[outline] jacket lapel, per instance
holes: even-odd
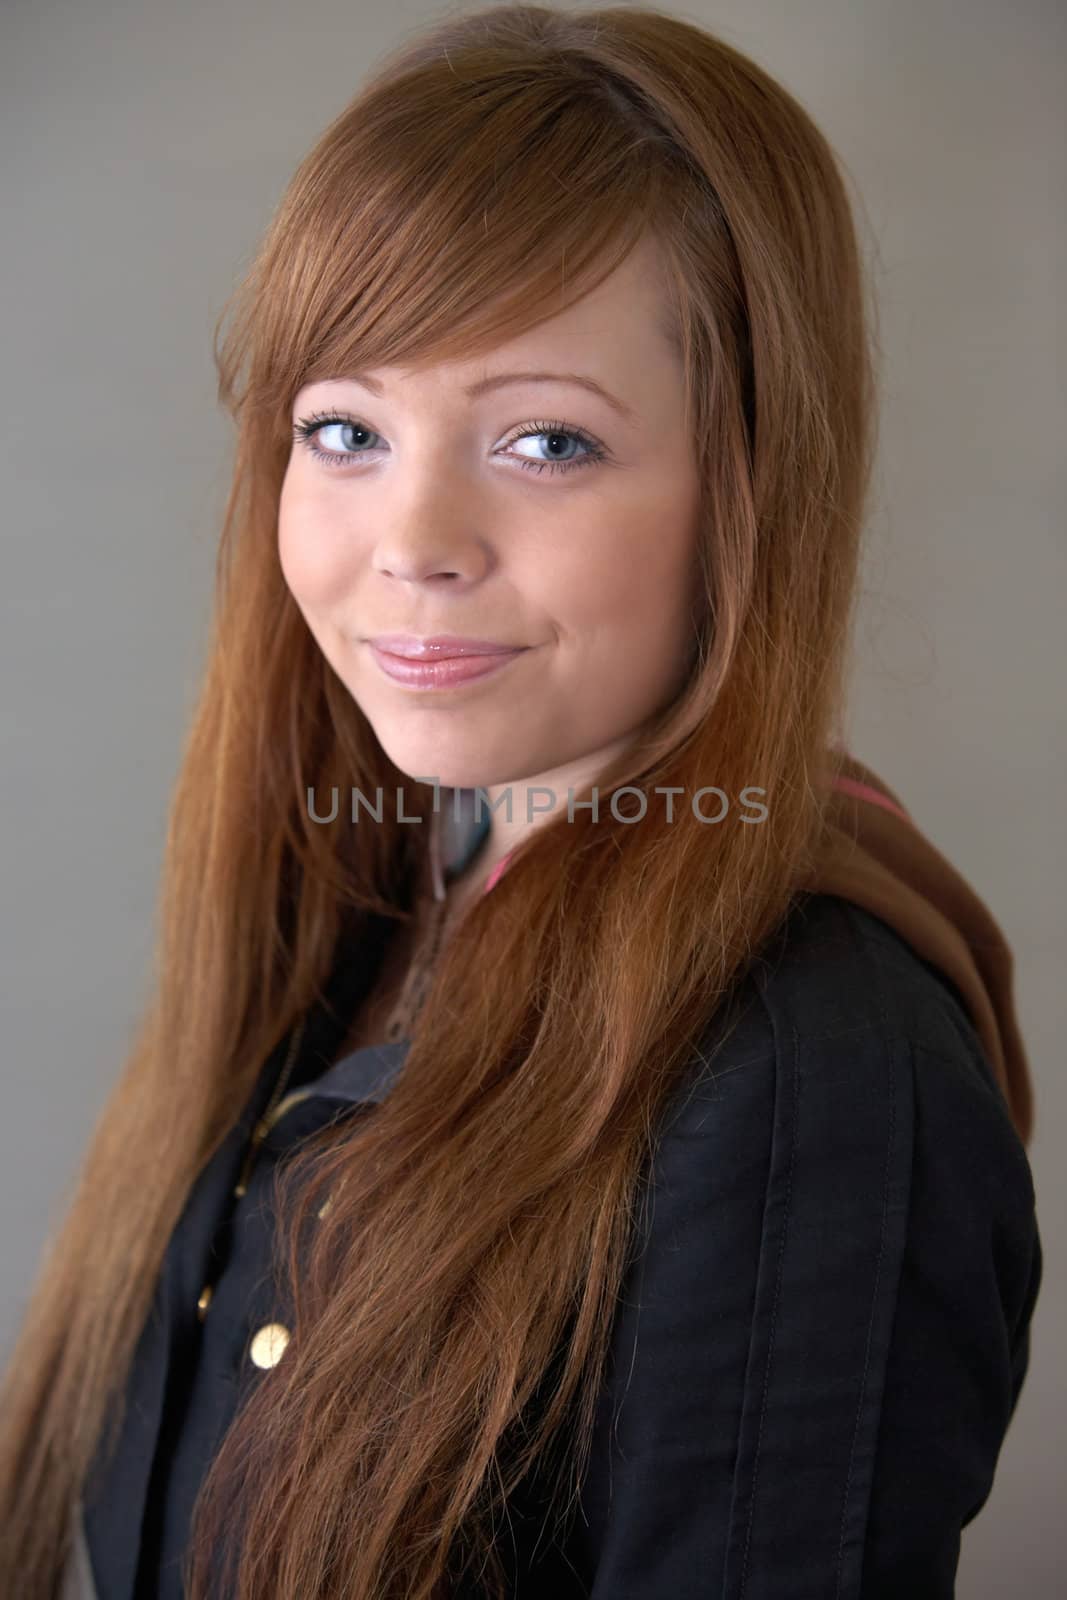
[[[220,1220],[232,1217],[233,1195],[253,1128],[266,1108],[289,1041],[286,1036],[272,1052],[239,1119],[193,1185],[185,1209],[166,1249],[154,1298],[134,1354],[125,1392],[125,1408],[113,1452],[106,1453],[107,1424],[86,1481],[68,1579],[82,1585],[60,1600],[93,1600],[92,1579],[108,1600],[133,1600],[142,1532],[170,1371],[185,1372],[195,1359],[199,1328],[195,1305],[219,1242]],[[371,1046],[351,1053],[330,1065],[353,1009],[374,969],[366,955],[375,948],[381,930],[374,919],[353,938],[344,935],[323,1004],[312,1007],[303,1059],[295,1081],[314,1078],[305,1114],[320,1122],[311,1100],[328,1100],[343,1104],[382,1101],[402,1068],[410,1041]],[[287,1119],[278,1136],[288,1144],[296,1131]]]
[[[83,1503],[84,1532],[88,1555],[99,1590],[111,1600],[131,1600],[135,1587],[142,1524],[164,1404],[169,1369],[184,1365],[185,1348],[197,1335],[196,1302],[221,1216],[227,1213],[251,1129],[268,1100],[284,1039],[268,1064],[240,1118],[193,1185],[186,1208],[165,1253],[156,1292],[134,1354],[126,1387],[123,1417],[113,1452],[106,1453],[107,1424],[86,1481]]]

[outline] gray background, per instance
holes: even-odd
[[[163,824],[205,645],[214,551],[228,472],[229,425],[215,405],[210,329],[296,164],[383,50],[436,11],[416,0],[362,7],[328,1],[5,0],[0,23],[0,146],[4,159],[2,472],[6,500],[2,642],[4,1113],[0,1126],[0,1199],[4,1252],[0,1353],[9,1348],[47,1231],[60,1219],[76,1163],[124,1055],[147,988]],[[1063,361],[1060,302],[1064,281],[1064,18],[1051,1],[812,0],[806,5],[752,1],[672,9],[751,53],[803,100],[842,156],[862,197],[861,222],[876,279],[885,348],[884,402],[850,730],[852,750],[881,774],[993,909],[1016,951],[1018,1004],[1036,1078],[1038,1121],[1032,1154],[1046,1254],[1046,1278],[1035,1324],[1032,1367],[986,1509],[963,1536],[961,1596],[1051,1598],[1063,1543],[1064,1158],[1065,863]]]

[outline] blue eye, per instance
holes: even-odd
[[[567,460],[536,460],[520,456],[516,458],[524,468],[540,472],[546,469],[553,471],[563,471],[600,462],[606,459],[606,450],[582,430],[570,427],[562,422],[534,422],[507,441],[511,446],[526,438],[542,438],[552,440],[574,440],[586,453]]]
[[[607,452],[601,445],[583,430],[558,422],[533,422],[506,442],[511,446],[524,438],[543,438],[554,441],[567,440],[576,442],[585,453],[565,460],[553,459],[536,460],[521,456],[515,456],[523,470],[563,472],[606,460]],[[296,423],[293,432],[294,440],[308,450],[312,456],[330,466],[349,463],[361,455],[369,453],[366,449],[323,449],[316,439],[325,429],[336,428],[348,433],[372,438],[378,436],[354,417],[331,412],[314,414]]]

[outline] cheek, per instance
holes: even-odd
[[[551,581],[559,602],[561,619],[570,618],[588,637],[612,651],[621,648],[652,656],[685,643],[680,636],[691,628],[691,611],[695,593],[698,527],[697,514],[690,501],[658,501],[610,518],[590,538],[588,525],[583,540],[574,544],[573,553],[555,563]]]
[[[294,597],[302,607],[314,608],[326,605],[345,590],[350,550],[320,506],[313,505],[305,495],[283,489],[278,512],[278,555],[284,579]]]
[[[608,540],[596,542],[596,553],[583,580],[574,573],[569,615],[574,619],[577,639],[586,641],[592,657],[588,663],[591,679],[624,720],[644,717],[672,698],[686,682],[697,632],[694,615],[698,567],[699,509],[691,497],[661,497],[615,521]]]

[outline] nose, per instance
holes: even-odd
[[[477,532],[470,518],[462,509],[444,511],[439,497],[435,505],[427,505],[391,519],[377,539],[372,562],[375,571],[383,576],[411,583],[432,583],[458,587],[480,581],[492,567],[494,556],[488,541]]]

